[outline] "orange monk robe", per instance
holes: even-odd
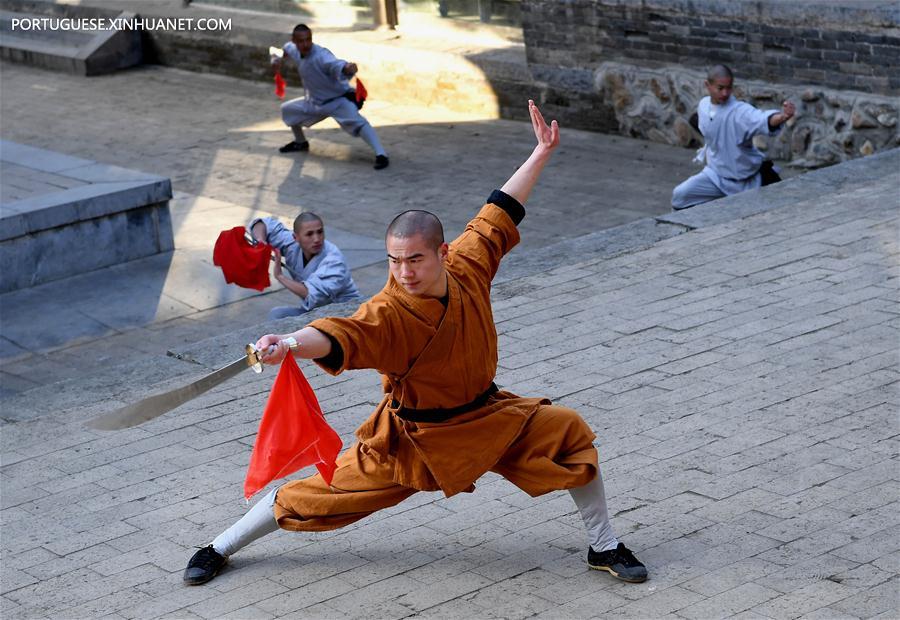
[[[351,318],[323,318],[309,324],[334,338],[344,351],[341,367],[323,369],[334,375],[349,369],[375,368],[382,374],[385,395],[377,408],[356,432],[358,441],[337,459],[338,467],[330,488],[317,476],[285,484],[277,494],[275,514],[281,528],[293,530],[324,530],[337,528],[399,502],[417,491],[443,491],[448,497],[463,491],[473,491],[475,480],[488,471],[496,471],[532,496],[584,485],[595,477],[598,465],[593,432],[574,410],[552,405],[546,399],[522,398],[505,391],[494,392],[483,406],[441,422],[411,422],[397,416],[398,409],[449,409],[470,403],[487,390],[495,377],[498,359],[497,338],[490,302],[490,286],[501,259],[519,240],[518,230],[506,211],[489,202],[451,245],[447,265],[448,295],[446,309],[441,300],[411,296],[391,276],[383,290],[361,306]]]

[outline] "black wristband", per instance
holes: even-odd
[[[524,207],[514,198],[502,191],[495,189],[488,198],[487,202],[496,205],[507,213],[517,226],[523,220],[526,213]]]

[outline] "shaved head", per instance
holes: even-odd
[[[408,210],[395,217],[388,227],[385,237],[410,238],[419,235],[426,241],[428,246],[436,250],[444,243],[444,236],[441,222],[434,214],[423,210]]]
[[[707,74],[707,81],[711,83],[715,80],[725,78],[733,80],[733,74],[730,68],[723,64],[717,64],[710,68]]]
[[[323,221],[320,216],[312,212],[301,212],[299,216],[294,220],[293,227],[294,232],[299,232],[304,223],[313,222],[323,225]]]

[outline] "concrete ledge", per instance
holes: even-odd
[[[0,5],[0,58],[53,70],[68,72],[87,76],[104,74],[139,64],[143,61],[142,36],[140,31],[114,30],[87,31],[83,30],[68,31],[64,30],[12,30],[12,20],[16,18],[22,19],[48,17],[57,18],[120,18],[128,20],[138,17],[135,13],[32,0],[1,0]]]
[[[534,251],[514,253],[502,263],[493,284],[497,285],[545,271],[567,264],[573,264],[587,260],[606,258],[648,247],[659,241],[681,234],[685,229],[659,223],[653,218],[645,218],[634,222],[560,242]]]
[[[48,186],[45,191],[22,199],[3,202],[0,218],[0,242],[16,237],[95,218],[107,216],[139,207],[165,202],[172,198],[171,181],[167,178],[69,156],[0,139],[0,162],[53,174],[84,183],[79,186],[61,190]]]
[[[0,265],[4,274],[0,287],[0,292],[6,292],[174,249],[172,228],[168,207],[172,192],[170,179],[0,140],[0,162],[3,166],[4,198],[0,208]]]

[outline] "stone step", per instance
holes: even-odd
[[[174,249],[168,204],[172,194],[170,179],[60,154],[0,139],[0,179],[3,189],[0,205],[0,293],[16,290]]]

